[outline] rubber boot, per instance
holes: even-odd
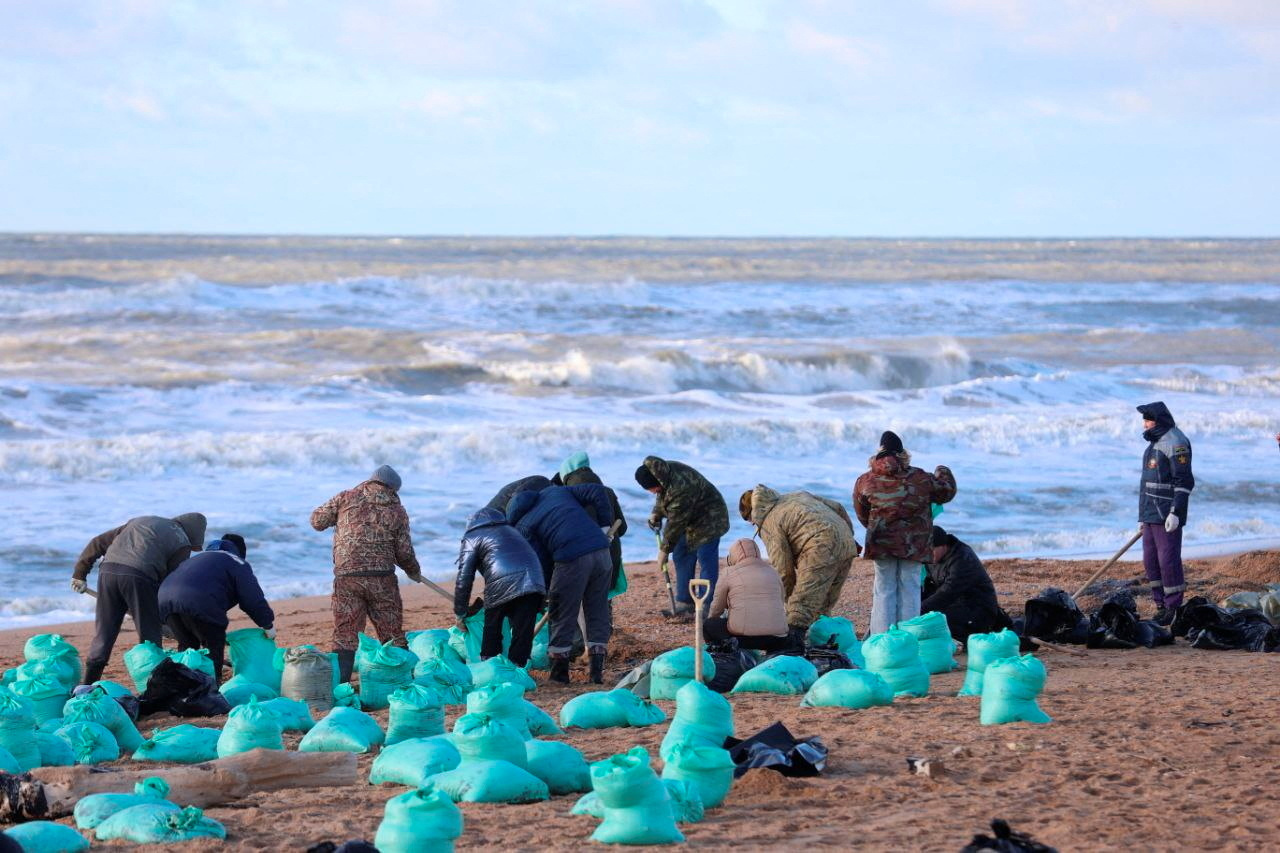
[[[569,671],[570,665],[570,660],[566,657],[558,657],[549,659],[549,680],[564,684],[570,684],[570,679]]]
[[[591,683],[599,685],[604,683],[603,674],[606,654],[603,652],[594,652],[589,655],[589,679]]]
[[[349,683],[354,669],[355,650],[335,650],[339,671],[339,683]]]

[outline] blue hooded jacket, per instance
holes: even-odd
[[[1157,401],[1136,408],[1144,417],[1155,422],[1155,426],[1142,435],[1149,445],[1144,453],[1139,493],[1139,522],[1162,524],[1170,514],[1176,515],[1181,525],[1186,525],[1190,495],[1195,485],[1192,469],[1192,450],[1190,442],[1177,426],[1165,403]]]
[[[192,556],[179,565],[161,584],[158,596],[161,618],[166,619],[176,613],[224,627],[230,623],[226,613],[237,605],[260,627],[265,629],[273,626],[274,614],[248,562],[240,556],[236,545],[224,538],[210,542],[205,550]]]
[[[543,562],[544,569],[551,569],[551,564],[571,561],[590,552],[609,548],[609,541],[600,528],[612,525],[614,514],[604,487],[594,484],[583,484],[569,487],[553,486],[538,492],[520,492],[513,497],[507,509],[506,518],[534,546]],[[595,521],[585,508],[590,507],[594,514]]]

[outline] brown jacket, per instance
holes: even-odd
[[[945,504],[954,498],[957,488],[953,474],[946,466],[938,466],[932,475],[910,465],[910,454],[905,453],[869,460],[869,470],[857,479],[853,493],[853,505],[858,519],[867,529],[865,557],[889,557],[923,563],[931,561],[932,503]]]
[[[408,516],[395,491],[381,482],[369,480],[352,489],[341,492],[313,511],[309,521],[315,530],[322,531],[336,525],[333,548],[334,572],[336,576],[367,576],[393,574],[397,564],[410,576],[421,574],[410,537]]]
[[[759,548],[753,540],[743,538],[736,541],[729,550],[725,568],[721,573],[717,582],[709,613],[712,618],[722,615],[728,609],[728,629],[731,634],[742,636],[784,636],[789,632],[783,601],[781,579],[772,565],[760,556]]]

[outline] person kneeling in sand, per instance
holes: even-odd
[[[206,648],[214,665],[215,681],[221,681],[229,610],[238,605],[273,640],[275,636],[274,614],[247,559],[247,547],[243,537],[233,532],[209,543],[205,550],[187,559],[170,574],[160,586],[159,603],[161,618],[167,623],[178,643],[179,650]]]
[[[704,634],[710,642],[735,638],[741,648],[777,651],[789,647],[787,616],[784,605],[782,581],[775,567],[762,557],[754,540],[741,538],[729,548],[724,571],[721,575],[710,606],[709,617],[704,624]]]
[[[483,598],[485,615],[480,653],[482,660],[497,656],[503,652],[503,621],[511,624],[511,637],[507,656],[516,666],[525,667],[530,657],[536,623],[546,592],[542,566],[535,551],[522,535],[508,523],[504,513],[484,507],[468,519],[458,558],[453,611],[460,623],[465,619],[476,573],[484,578]]]
[[[998,605],[994,585],[983,564],[972,548],[939,526],[934,526],[932,536],[932,560],[926,567],[928,575],[924,585],[921,612],[943,612],[953,638],[965,644],[971,634],[993,632],[1013,624]]]

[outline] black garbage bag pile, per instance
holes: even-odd
[[[804,656],[815,668],[819,677],[830,671],[840,669],[851,669],[855,668],[850,658],[838,649],[837,638],[833,636],[823,645],[808,645],[805,649]]]
[[[993,837],[977,833],[968,845],[961,849],[961,853],[976,853],[989,850],[1001,853],[1058,853],[1055,848],[1037,842],[1028,835],[1014,831],[1005,820],[996,819],[991,822]]]
[[[1203,597],[1194,597],[1177,609],[1171,627],[1172,635],[1185,637],[1193,648],[1216,650],[1242,650],[1258,652],[1274,652],[1280,650],[1280,628],[1273,626],[1261,610],[1253,609],[1230,611],[1211,603]]]
[[[166,711],[176,716],[187,717],[202,717],[223,715],[230,711],[230,704],[220,692],[214,679],[208,674],[194,670],[171,659],[166,659],[155,668],[148,680],[146,690],[139,698],[140,716]]]
[[[706,648],[715,665],[714,677],[706,681],[706,686],[719,693],[727,693],[734,687],[743,673],[757,665],[755,657],[748,651],[740,648],[736,639],[730,638],[726,640],[708,643]]]
[[[1090,633],[1090,619],[1080,609],[1072,597],[1063,590],[1051,587],[1041,591],[1037,596],[1025,603],[1022,636],[1057,643],[1083,645]]]
[[[818,736],[797,739],[781,722],[776,722],[744,740],[728,737],[724,743],[735,765],[734,777],[739,778],[750,769],[759,768],[771,769],[789,777],[803,777],[819,775],[825,767],[829,750]]]
[[[1090,628],[1086,643],[1089,648],[1130,649],[1140,647],[1151,648],[1174,643],[1174,637],[1171,630],[1152,621],[1139,619],[1136,602],[1131,591],[1122,589],[1109,596],[1098,611],[1090,616]]]

